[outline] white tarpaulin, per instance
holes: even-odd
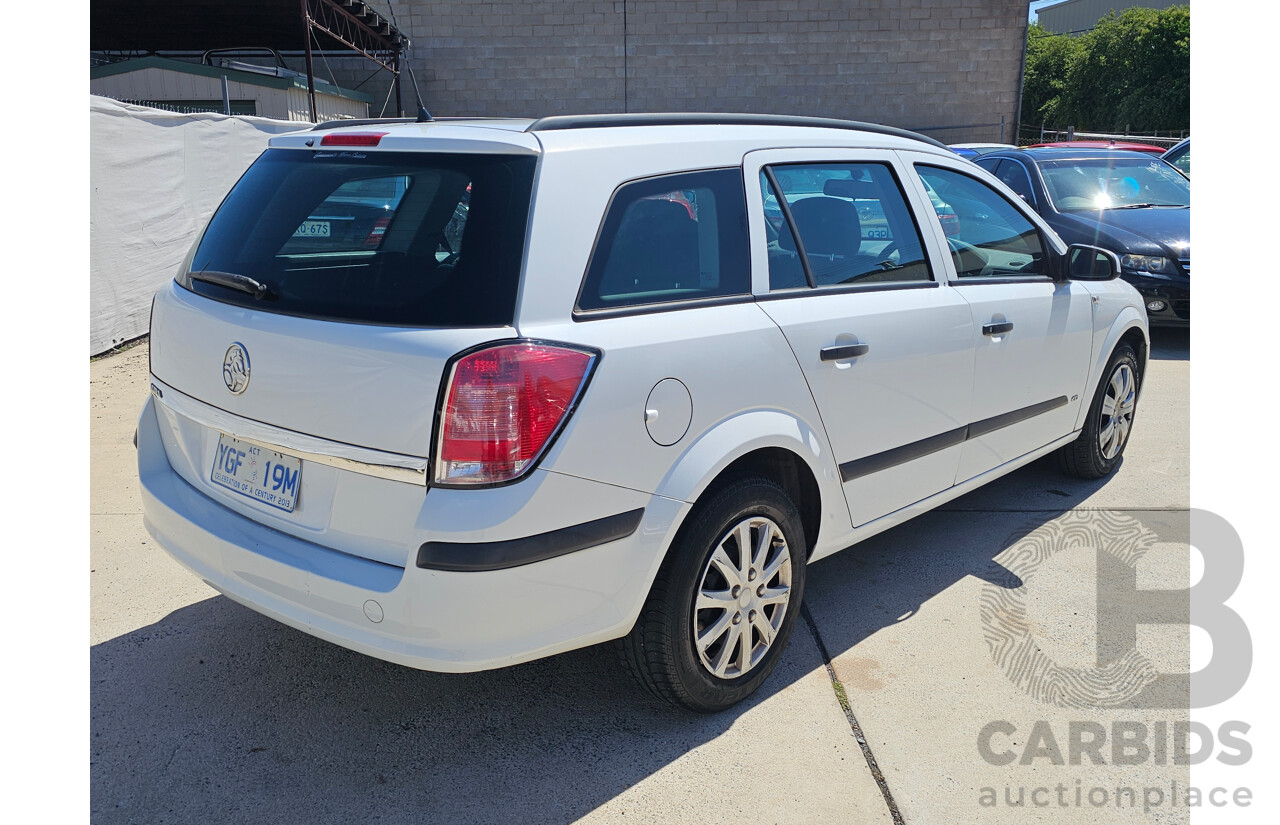
[[[90,352],[94,355],[147,332],[151,297],[175,272],[208,218],[243,172],[264,149],[271,135],[308,128],[310,124],[214,114],[180,114],[118,103],[110,99],[91,95]]]

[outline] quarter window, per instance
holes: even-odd
[[[928,191],[939,221],[945,232],[957,274],[961,279],[972,278],[1042,276],[1046,274],[1045,256],[1040,235],[1035,225],[998,192],[982,182],[963,174],[937,167],[919,166],[918,171]]]
[[[894,175],[887,165],[870,163],[836,163],[817,165],[779,165],[763,170],[761,181],[769,248],[770,288],[776,290],[808,286],[805,263],[816,287],[870,283],[930,281],[932,277],[924,255],[920,234]],[[779,203],[773,180],[783,196],[786,209]],[[792,224],[800,242],[796,244]]]
[[[658,177],[628,183],[617,190],[605,218],[577,303],[580,310],[610,309],[749,294],[750,282],[745,202],[739,169],[723,169]]]

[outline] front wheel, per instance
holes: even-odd
[[[634,629],[618,643],[620,656],[629,671],[648,691],[674,704],[702,713],[726,709],[754,692],[773,670],[794,628],[801,605],[807,555],[798,509],[779,485],[765,478],[747,477],[731,483],[698,508],[668,554]]]
[[[1059,468],[1070,475],[1087,479],[1097,479],[1109,474],[1119,462],[1127,442],[1133,424],[1139,387],[1137,359],[1132,348],[1128,343],[1120,343],[1115,350],[1093,399],[1084,427],[1076,441],[1064,446],[1056,453]]]

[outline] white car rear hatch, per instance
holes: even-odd
[[[276,138],[222,203],[174,282],[157,296],[151,327],[151,370],[169,431],[164,439],[173,465],[188,481],[238,511],[297,536],[400,565],[410,523],[377,527],[348,507],[382,511],[374,502],[423,494],[444,373],[452,357],[479,344],[515,337],[514,318],[537,155],[537,139],[511,128],[428,123],[310,132]],[[363,491],[342,505],[337,492],[345,485]],[[241,476],[253,461],[267,478]],[[300,488],[292,484],[302,460]]]

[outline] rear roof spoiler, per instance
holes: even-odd
[[[508,118],[496,117],[438,117],[432,116],[429,120],[407,117],[353,119],[346,119],[332,120],[316,124],[308,131],[320,131],[348,127],[403,124],[416,123],[435,123],[444,122],[509,120]]]

